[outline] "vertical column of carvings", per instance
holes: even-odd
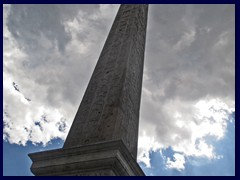
[[[127,14],[130,14],[131,5],[122,5],[119,10],[112,27],[99,59],[92,76],[84,96],[81,104],[76,115],[73,123],[63,148],[70,147],[95,142],[107,140],[111,140],[113,131],[113,129],[117,114],[116,113],[116,107],[118,106],[120,93],[123,85],[123,76],[124,70],[126,66],[126,58],[124,59],[121,57],[125,57],[125,52],[122,51],[122,47],[126,46],[129,40],[127,39],[129,33],[126,32],[128,28],[128,22],[130,18]]]
[[[116,136],[115,127],[120,116],[118,109],[120,108],[121,98],[120,100],[123,87],[126,70],[128,55],[129,57],[131,38],[131,26],[132,26],[131,22],[133,18],[133,14],[135,5],[121,5],[121,14],[120,18],[119,25],[116,31],[116,37],[115,41],[121,43],[117,58],[115,60],[116,65],[113,72],[112,76],[111,85],[103,112],[103,115],[100,122],[98,132],[99,132],[100,140],[104,140],[119,139],[119,136]]]
[[[129,55],[127,60],[126,71],[125,75],[123,88],[120,100],[121,100],[121,107],[119,110],[119,114],[118,118],[121,118],[116,122],[118,122],[115,127],[116,129],[116,135],[121,137],[124,142],[127,146],[134,157],[136,158],[137,154],[138,131],[139,121],[139,115],[141,95],[144,58],[145,44],[146,34],[147,20],[148,4],[135,6],[134,17],[131,22],[132,26],[131,27],[131,39]]]
[[[90,143],[104,141],[108,140],[112,140],[113,130],[114,125],[116,120],[117,113],[117,106],[118,108],[120,94],[123,83],[124,68],[126,67],[126,61],[124,58],[124,54],[123,47],[127,44],[128,40],[125,38],[128,25],[129,17],[125,15],[128,11],[129,6],[121,6],[118,15],[116,19],[117,23],[116,27],[114,30],[113,41],[111,41],[111,44],[106,43],[105,45],[109,50],[106,57],[100,57],[107,60],[104,61],[103,70],[104,74],[97,89],[95,96],[95,101],[92,106],[91,113],[88,119],[88,123],[86,125],[88,129],[85,134],[85,139],[84,143]],[[101,96],[103,92],[106,92],[105,96]],[[87,132],[90,128],[93,131]],[[99,104],[99,107],[95,106]],[[94,114],[96,115],[94,118]],[[96,103],[101,102],[102,103]]]

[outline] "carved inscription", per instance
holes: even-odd
[[[128,61],[127,67],[126,76],[123,95],[121,101],[122,101],[121,108],[124,114],[124,118],[122,121],[120,134],[122,134],[125,143],[136,158],[137,150],[137,135],[138,130],[139,110],[141,91],[142,78],[143,68],[144,50],[145,46],[146,20],[146,13],[145,9],[140,6],[135,9],[136,13],[132,23],[135,32],[131,35],[132,40],[132,44],[130,48],[131,50]]]

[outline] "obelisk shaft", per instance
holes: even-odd
[[[141,94],[142,78],[143,72],[144,54],[146,34],[148,4],[137,4],[131,5],[127,5],[121,5],[111,29],[96,66],[89,83],[66,140],[63,148],[67,148],[94,143],[115,140],[122,140],[135,159],[137,155],[138,130],[139,122],[139,114]]]
[[[135,4],[133,5],[121,5],[103,49],[89,83],[63,148],[47,151],[28,154],[32,161],[31,170],[34,175],[41,176],[144,176],[144,173],[136,161],[137,150],[139,115],[143,69],[148,5]]]

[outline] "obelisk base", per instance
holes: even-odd
[[[108,141],[108,142],[92,144],[84,146],[80,146],[72,148],[65,148],[47,151],[29,154],[29,156],[33,162],[31,170],[34,175],[41,176],[145,176],[145,175],[122,141],[118,140],[119,141]]]

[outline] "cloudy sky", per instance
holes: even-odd
[[[141,102],[138,156],[138,162],[146,175],[235,175],[235,5],[207,5],[150,5],[149,9],[143,85]],[[4,50],[3,61],[3,115],[4,127],[3,131],[4,169],[4,175],[32,175],[29,169],[31,162],[27,155],[31,152],[61,147],[66,137],[91,75],[99,56],[119,6],[120,5],[4,5],[3,14],[3,46]]]

